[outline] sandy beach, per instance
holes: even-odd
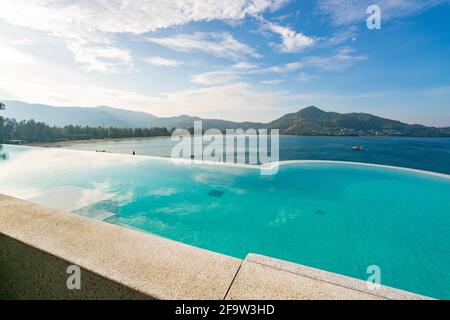
[[[56,142],[38,143],[29,143],[23,144],[24,146],[47,147],[61,147],[70,145],[83,144],[90,144],[110,142],[128,141],[137,140],[149,140],[159,138],[163,138],[167,136],[156,136],[154,137],[144,137],[122,138],[116,138],[96,139],[80,140],[60,141]],[[168,135],[167,138],[171,138]]]

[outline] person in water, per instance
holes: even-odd
[[[134,149],[132,154],[135,155],[136,155]]]

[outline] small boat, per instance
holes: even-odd
[[[366,149],[364,147],[360,145],[355,145],[357,146],[354,146],[353,145],[352,150],[357,151],[362,151]]]

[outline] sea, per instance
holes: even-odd
[[[404,167],[441,173],[450,174],[450,138],[421,138],[399,137],[321,137],[299,136],[279,136],[279,160],[331,160],[368,163]],[[61,145],[59,147],[78,150],[103,151],[115,153],[130,154],[144,155],[166,157],[170,157],[173,148],[178,142],[172,141],[171,137],[155,137],[157,138],[91,142]],[[363,150],[353,150],[353,146],[362,146]]]

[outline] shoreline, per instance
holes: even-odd
[[[28,143],[22,144],[22,146],[39,147],[60,147],[69,145],[84,144],[90,144],[110,142],[132,141],[133,140],[147,140],[159,138],[170,138],[170,136],[155,136],[153,137],[138,137],[132,138],[128,137],[126,138],[112,138],[98,139],[76,140],[62,141],[42,143],[43,142],[32,143]]]
[[[152,137],[136,137],[114,138],[94,139],[78,140],[74,140],[51,142],[44,142],[28,143],[22,144],[23,146],[40,147],[59,147],[68,145],[85,144],[90,144],[110,142],[132,141],[135,140],[147,140],[161,138],[169,138],[172,136],[154,136]],[[331,137],[342,138],[372,138],[376,139],[379,138],[392,138],[399,139],[397,138],[414,139],[449,139],[450,137],[420,137],[398,136],[316,136],[308,135],[304,136],[300,135],[281,135],[279,136],[296,137],[323,137],[327,138]]]

